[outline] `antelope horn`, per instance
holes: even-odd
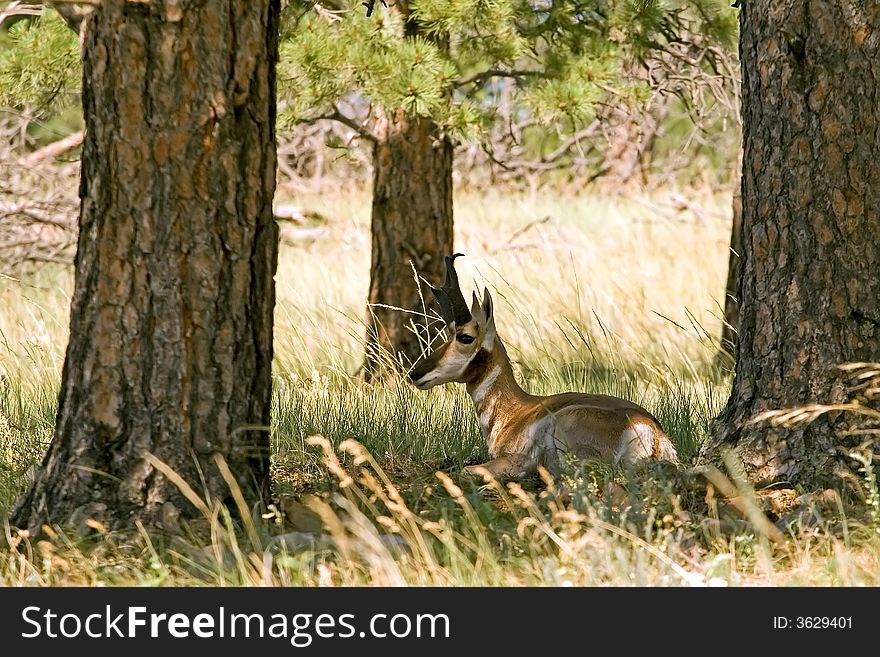
[[[444,285],[440,288],[431,288],[440,305],[441,316],[447,324],[454,323],[459,326],[470,322],[472,317],[460,288],[457,274],[454,268],[454,259],[464,255],[458,253],[445,257],[446,267],[446,277]]]

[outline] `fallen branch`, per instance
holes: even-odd
[[[39,16],[42,12],[42,7],[33,5],[33,4],[16,0],[8,5],[3,11],[0,11],[0,28],[9,27],[15,21],[28,16]]]
[[[37,150],[21,158],[19,161],[20,166],[30,167],[35,166],[47,160],[54,159],[63,154],[81,145],[84,141],[85,131],[83,130],[72,134],[64,138]]]
[[[737,488],[720,470],[711,465],[703,468],[701,472],[712,485],[724,496],[739,515],[750,522],[762,534],[775,543],[780,544],[785,542],[785,536],[766,516],[750,491],[744,491]]]

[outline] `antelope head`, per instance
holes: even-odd
[[[429,354],[423,355],[414,365],[409,377],[416,387],[423,390],[450,382],[467,382],[473,380],[481,371],[495,343],[496,335],[492,300],[487,288],[481,304],[474,292],[470,310],[462,294],[453,261],[462,254],[446,255],[446,280],[441,288],[431,288],[440,306],[441,317],[446,323],[448,339]]]

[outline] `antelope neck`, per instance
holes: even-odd
[[[479,374],[467,383],[467,390],[473,401],[484,437],[491,444],[493,429],[502,424],[504,419],[517,404],[522,402],[527,395],[519,386],[514,378],[512,366],[501,341],[496,339],[492,351],[487,353],[484,366]]]

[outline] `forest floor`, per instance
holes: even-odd
[[[480,486],[459,476],[462,467],[487,457],[469,398],[458,384],[422,393],[401,380],[366,386],[360,379],[369,266],[369,199],[355,192],[332,197],[299,195],[296,203],[311,214],[302,224],[285,224],[277,282],[273,471],[278,504],[243,529],[221,508],[189,536],[109,535],[96,523],[35,543],[6,526],[6,547],[0,548],[0,585],[132,584],[509,585],[880,585],[880,517],[862,500],[876,498],[876,483],[855,473],[848,489],[822,496],[792,514],[799,491],[753,491],[742,485],[735,505],[691,466],[725,401],[731,381],[727,365],[716,361],[729,245],[730,196],[665,193],[630,199],[593,196],[462,194],[456,200],[456,249],[468,255],[457,262],[463,289],[488,286],[495,298],[497,325],[525,388],[538,394],[578,390],[626,396],[654,412],[675,441],[685,466],[679,471],[657,465],[633,472],[590,463],[568,463],[563,476],[572,495],[560,500],[539,479],[508,487]],[[4,518],[50,438],[65,346],[72,272],[53,264],[16,278],[0,278],[0,522]],[[770,522],[753,523],[755,510]]]

